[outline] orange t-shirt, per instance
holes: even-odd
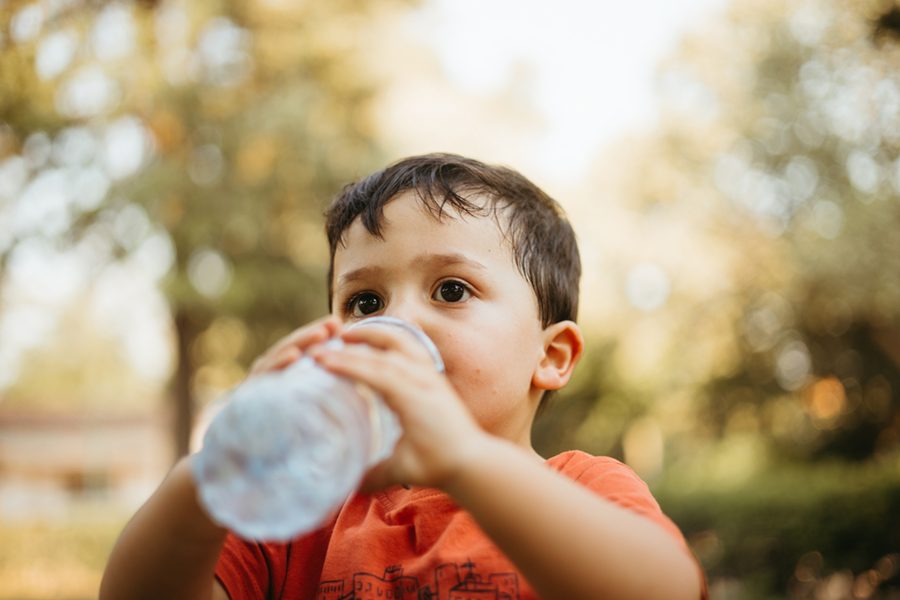
[[[441,491],[425,488],[407,490],[399,486],[371,495],[357,495],[349,499],[328,526],[287,543],[260,543],[244,541],[229,533],[216,568],[216,576],[233,600],[283,599],[288,600],[417,600],[426,599],[453,600],[492,598],[508,600],[536,600],[537,595],[512,564],[475,523],[474,519]],[[546,464],[609,500],[653,520],[688,549],[680,530],[664,515],[643,481],[627,466],[609,457],[595,457],[579,451],[567,451],[548,460]]]

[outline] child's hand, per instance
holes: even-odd
[[[317,348],[310,353],[322,366],[336,374],[364,383],[379,393],[398,416],[404,432],[391,457],[370,471],[364,483],[364,489],[376,489],[399,483],[439,487],[445,487],[474,452],[478,441],[486,435],[473,418],[444,374],[437,372],[433,359],[425,348],[406,332],[375,326],[355,328],[340,334],[346,345],[341,349]]]
[[[247,378],[268,372],[283,369],[295,361],[317,344],[321,344],[337,334],[341,327],[339,320],[333,316],[326,316],[301,327],[295,330],[277,342],[263,354],[255,360],[250,370]]]

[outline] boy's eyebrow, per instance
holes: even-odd
[[[480,270],[488,269],[481,263],[465,256],[459,253],[448,253],[444,254],[430,253],[426,253],[415,257],[411,262],[411,266],[415,266],[423,264],[439,267],[458,265],[463,265]],[[341,275],[338,279],[338,284],[343,285],[354,281],[378,276],[385,270],[380,267],[374,266],[364,266]]]
[[[342,275],[338,278],[338,284],[340,285],[363,279],[369,278],[383,271],[381,268],[375,267],[362,267],[348,272]]]
[[[445,253],[441,254],[435,253],[426,253],[418,256],[412,260],[412,264],[428,264],[436,266],[451,266],[460,264],[482,270],[487,270],[483,264],[468,257],[460,253]]]

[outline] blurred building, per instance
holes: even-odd
[[[146,499],[171,466],[171,447],[169,427],[164,418],[153,416],[42,415],[0,412],[0,520],[29,519],[65,519],[80,511],[96,510],[103,514],[112,511],[131,512]]]

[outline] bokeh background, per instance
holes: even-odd
[[[242,379],[252,359],[283,333],[324,313],[327,248],[321,231],[323,207],[344,183],[407,154],[438,150],[462,153],[522,170],[564,205],[580,235],[585,271],[581,316],[590,347],[574,381],[535,425],[535,441],[544,455],[574,447],[623,459],[648,481],[667,513],[681,526],[707,571],[713,599],[900,598],[900,5],[891,0],[647,0],[631,3],[444,0],[192,0],[89,2],[81,0],[0,0],[0,599],[93,599],[114,536],[176,458],[189,450],[205,407]]]

